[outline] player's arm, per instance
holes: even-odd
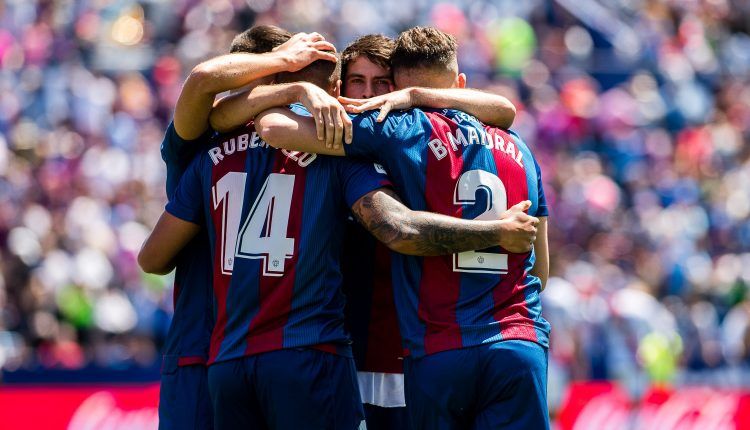
[[[536,239],[534,242],[534,250],[536,258],[534,266],[530,272],[531,274],[540,278],[543,291],[546,286],[549,274],[549,254],[547,230],[548,221],[548,217],[544,217],[539,217],[539,223],[537,226],[537,232]]]
[[[499,220],[487,221],[466,220],[433,213],[411,210],[403,204],[393,190],[386,188],[381,188],[365,195],[354,203],[352,210],[358,221],[378,239],[392,250],[403,254],[425,256],[435,256],[486,248],[499,245],[511,252],[528,252],[536,238],[538,219],[524,213],[532,203],[526,200],[514,206],[504,213]]]
[[[257,79],[285,71],[296,71],[316,60],[323,59],[336,62],[336,57],[332,52],[336,49],[320,35],[316,33],[299,33],[270,53],[259,54],[237,53],[220,56],[202,63],[193,68],[184,85],[175,108],[174,121],[175,129],[179,136],[186,140],[198,139],[209,127],[209,117],[216,95],[222,92],[242,87]]]
[[[176,217],[164,211],[153,230],[142,246],[138,256],[138,264],[144,272],[162,275],[169,273],[174,269],[177,255],[200,230],[200,226]]]
[[[256,117],[255,122],[256,129],[262,139],[271,146],[282,149],[327,155],[343,156],[345,155],[340,136],[337,145],[328,145],[328,141],[324,144],[318,137],[315,121],[312,117],[303,116],[284,108],[275,108],[263,112]]]
[[[211,126],[221,133],[242,125],[246,124],[260,113],[272,108],[285,106],[298,102],[304,105],[314,120],[316,128],[316,135],[320,145],[325,142],[326,146],[333,146],[334,141],[339,142],[344,134],[351,142],[352,122],[341,104],[333,97],[321,88],[311,83],[305,82],[295,83],[259,86],[249,91],[236,94],[223,98],[216,103],[210,115]]]
[[[413,107],[424,107],[438,109],[455,109],[471,114],[484,123],[502,128],[509,128],[512,124],[516,114],[516,108],[508,99],[502,96],[478,90],[461,88],[438,89],[429,88],[412,87],[368,99],[351,99],[342,97],[338,98],[350,113],[357,113],[380,108],[380,113],[376,121],[382,122],[390,111],[396,109],[401,110]]]

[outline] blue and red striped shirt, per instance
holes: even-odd
[[[530,215],[547,216],[547,209],[538,166],[530,150],[518,135],[510,131],[485,126],[472,116],[455,110],[413,110],[391,113],[383,123],[376,123],[377,111],[361,115],[354,119],[354,142],[345,146],[347,154],[376,160],[385,166],[400,196],[411,209],[428,211],[468,219],[496,219],[508,208],[524,200],[531,200]],[[394,293],[406,353],[414,357],[508,339],[522,339],[548,346],[549,323],[541,316],[541,281],[529,273],[535,262],[535,253],[513,254],[497,248],[437,257],[418,257],[393,254]]]
[[[385,373],[403,373],[403,350],[393,292],[391,261],[391,250],[381,243],[356,221],[350,220],[347,225],[341,264],[346,302],[346,322],[353,341],[353,352],[357,371]]]
[[[212,287],[212,268],[211,257],[207,235],[202,230],[180,253],[177,260],[173,293],[174,313],[163,349],[165,370],[178,365],[186,365],[203,364],[207,362],[211,331],[214,325]],[[166,192],[169,200],[173,199],[179,181],[197,152],[206,146],[210,138],[209,132],[194,141],[186,141],[176,133],[174,125],[170,123],[160,148],[162,157],[167,168]]]
[[[344,298],[341,289],[339,262],[344,227],[349,208],[366,193],[390,184],[385,175],[377,172],[373,164],[317,155],[279,150],[269,147],[249,125],[233,133],[220,136],[213,147],[198,155],[186,172],[166,210],[178,218],[207,227],[213,258],[213,282],[216,310],[216,323],[211,338],[208,364],[280,349],[310,346],[346,355],[351,353],[343,319]]]

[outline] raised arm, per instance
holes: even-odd
[[[519,203],[504,213],[499,220],[487,221],[466,220],[433,213],[409,210],[392,190],[384,188],[370,192],[361,198],[352,206],[352,210],[358,221],[378,239],[392,250],[403,254],[425,256],[445,255],[454,253],[486,248],[499,245],[511,252],[528,252],[536,238],[538,219],[523,213],[530,205],[529,201]]]
[[[317,139],[328,146],[338,146],[343,133],[350,143],[352,132],[352,123],[341,104],[333,97],[321,88],[309,82],[297,82],[285,84],[259,86],[249,91],[236,94],[223,98],[216,103],[210,117],[211,127],[220,132],[224,132],[248,123],[260,113],[272,108],[285,106],[297,102],[302,103],[310,113],[315,121]]]
[[[344,156],[345,152],[339,141],[336,146],[325,144],[318,138],[315,121],[310,117],[299,115],[285,108],[275,108],[263,112],[255,118],[255,128],[262,139],[271,146],[281,149],[338,156]]]
[[[392,109],[407,109],[413,107],[423,107],[439,109],[455,109],[471,114],[484,123],[506,129],[511,126],[516,114],[515,106],[506,98],[502,96],[478,90],[462,88],[453,88],[443,89],[412,87],[368,99],[352,99],[341,97],[339,99],[350,113],[360,113],[365,111],[380,108],[380,114],[376,121],[381,122]]]
[[[262,85],[249,90],[227,96],[217,101],[211,111],[209,120],[212,128],[217,131],[223,133],[250,122],[259,113],[272,108],[285,106],[296,102],[300,99],[301,83],[290,83],[292,84]]]
[[[174,120],[175,130],[180,137],[186,140],[196,139],[206,131],[209,126],[209,116],[217,94],[242,87],[257,79],[285,71],[296,71],[316,60],[321,59],[336,61],[336,56],[330,51],[335,51],[334,46],[325,41],[322,36],[316,33],[299,33],[270,53],[259,54],[237,53],[220,56],[202,63],[193,68],[182,89],[175,109]]]
[[[176,264],[176,257],[184,247],[200,230],[200,226],[180,219],[164,211],[151,233],[144,243],[138,255],[138,263],[144,272],[163,275],[172,271]]]

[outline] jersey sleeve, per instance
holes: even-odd
[[[353,126],[353,136],[352,143],[343,145],[347,156],[373,158],[380,152],[380,148],[386,139],[383,135],[384,129],[383,125],[391,119],[390,116],[382,123],[375,122],[379,111],[374,110],[351,117]]]
[[[204,224],[204,209],[202,192],[201,167],[205,158],[201,156],[197,156],[189,166],[180,179],[173,196],[166,206],[165,210],[172,215],[185,221],[200,225]]]
[[[540,217],[546,217],[549,215],[548,208],[544,191],[543,187],[541,171],[540,167],[535,158],[534,161],[535,168],[537,181],[538,199],[538,204],[536,214],[533,216]]]
[[[392,186],[385,170],[382,166],[376,163],[346,159],[339,159],[339,171],[345,199],[347,205],[350,209],[355,202],[368,193],[380,188]]]
[[[209,138],[212,131],[208,131],[196,140],[186,140],[177,135],[173,122],[169,124],[160,148],[161,156],[166,165],[167,169],[166,189],[167,197],[171,200],[173,196],[181,177],[200,148],[199,143]]]

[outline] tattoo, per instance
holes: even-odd
[[[379,240],[392,249],[405,254],[425,256],[445,255],[472,250],[483,249],[497,245],[497,231],[488,224],[475,222],[427,212],[412,212],[396,199],[392,191],[388,190],[368,194],[359,200],[352,209],[357,220]]]
[[[383,243],[389,246],[401,239],[402,234],[395,225],[397,221],[393,215],[394,212],[382,204],[376,204],[375,199],[376,193],[369,193],[356,202],[352,209],[357,220],[374,236]]]

